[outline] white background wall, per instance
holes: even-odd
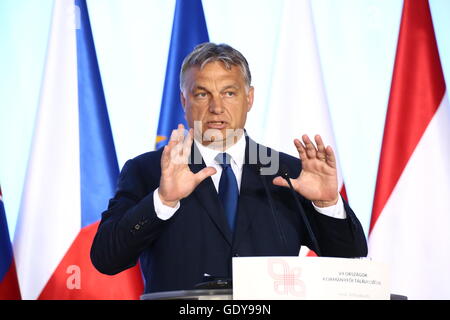
[[[402,6],[402,0],[312,0],[315,23],[327,94],[349,200],[362,223],[367,235],[369,224],[380,149],[396,47]],[[153,149],[157,126],[174,10],[176,0],[87,0],[116,148],[120,167],[129,158]],[[22,191],[43,71],[53,0],[0,0],[0,178],[11,236],[13,236]],[[228,43],[242,52],[248,59],[253,75],[256,97],[247,125],[248,132],[256,140],[263,143],[266,133],[261,125],[266,120],[272,68],[283,4],[283,0],[202,0],[211,42]],[[439,49],[446,79],[450,82],[450,0],[430,0]]]

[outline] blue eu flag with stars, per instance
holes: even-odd
[[[184,59],[194,48],[198,44],[209,41],[205,18],[201,0],[177,0],[176,5],[173,25],[168,60],[161,107],[156,142],[157,149],[166,145],[173,129],[176,129],[179,123],[183,124],[187,127],[180,99],[180,93],[179,76],[182,63]]]

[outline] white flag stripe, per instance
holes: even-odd
[[[338,159],[335,140],[330,117],[316,40],[316,35],[312,15],[312,8],[309,0],[287,0],[284,7],[280,31],[280,37],[276,55],[272,83],[264,141],[269,146],[297,157],[298,153],[293,143],[294,138],[300,138],[304,134],[308,134],[311,139],[317,134],[321,135],[325,144],[332,146]],[[342,185],[342,177],[338,162],[338,168],[339,190]]]
[[[405,294],[411,299],[450,299],[450,203],[449,199],[450,191],[450,104],[446,93],[442,102],[413,153],[399,180],[376,223],[370,235],[369,254],[375,260],[387,263],[390,268],[392,288],[392,293]]]
[[[53,17],[41,95],[34,131],[32,145],[16,231],[14,245],[19,282],[24,299],[36,299],[75,238],[81,227],[80,208],[80,185],[78,117],[76,41],[74,17],[74,0],[57,0],[54,5]]]

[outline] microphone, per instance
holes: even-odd
[[[271,193],[269,189],[264,175],[261,174],[261,168],[263,167],[262,164],[258,163],[254,166],[261,179],[267,196],[273,219],[277,229],[277,232],[282,243],[287,253],[288,249],[286,237],[280,223],[277,210],[276,209]]]
[[[278,173],[278,175],[285,179],[289,186],[289,188],[297,206],[300,213],[302,219],[307,229],[307,231],[311,239],[312,243],[315,248],[316,249],[314,249],[318,256],[321,256],[321,251],[318,242],[314,233],[312,229],[309,221],[305,213],[304,209],[299,200],[297,194],[294,189],[290,180],[288,171],[287,167],[283,164],[280,164],[280,169]]]
[[[210,275],[205,273],[203,277],[203,282],[199,283],[197,283],[194,287],[194,289],[232,289],[232,279],[230,278],[224,278],[213,276]]]

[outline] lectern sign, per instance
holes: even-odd
[[[385,266],[366,259],[355,259],[312,257],[240,257],[233,259],[233,299],[243,299],[247,300],[258,299],[280,299],[284,300],[299,299],[334,299],[338,300],[349,299],[390,299],[387,270]]]

